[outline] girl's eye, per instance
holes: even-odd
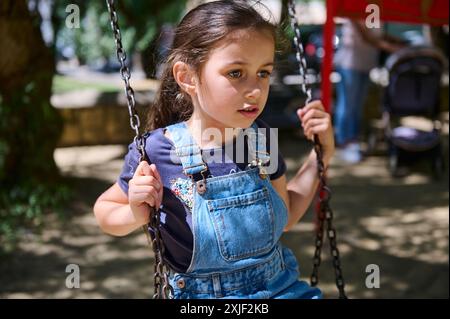
[[[262,78],[266,78],[270,77],[271,73],[271,72],[265,70],[260,72],[259,71],[259,76]]]
[[[238,70],[234,70],[228,73],[228,75],[232,78],[240,78],[242,76],[242,72]]]

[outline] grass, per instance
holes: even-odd
[[[81,81],[65,76],[59,75],[55,75],[53,79],[53,85],[52,90],[53,94],[57,94],[66,93],[72,91],[87,89],[95,89],[101,92],[117,92],[121,89],[112,84],[105,83],[91,82],[85,82]]]

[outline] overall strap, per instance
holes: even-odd
[[[262,178],[266,178],[267,173],[264,167],[269,163],[270,159],[270,155],[267,151],[267,147],[266,142],[267,139],[266,134],[270,134],[270,132],[262,133],[255,121],[246,131],[246,135],[248,136],[248,145],[250,158],[252,159],[249,164],[249,166],[254,167],[258,166],[260,175]]]
[[[208,167],[203,160],[201,150],[197,143],[194,140],[184,121],[167,126],[166,128],[170,133],[173,142],[175,146],[175,151],[180,160],[183,167],[183,172],[186,176],[190,177],[197,187],[197,191],[202,192],[206,191],[206,172],[208,171]]]

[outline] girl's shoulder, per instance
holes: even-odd
[[[164,136],[164,128],[158,128],[151,131],[147,131],[141,134],[144,141],[145,149],[146,154],[148,159],[152,162],[157,158],[164,155],[170,151],[173,146],[172,142]],[[134,140],[129,143],[128,148],[128,152],[127,157],[131,160],[135,160],[141,157],[136,144]]]
[[[159,158],[164,158],[169,155],[172,148],[174,147],[172,141],[166,137],[165,133],[165,129],[164,127],[158,128],[154,130],[145,132],[143,136],[145,143],[145,149],[148,156],[150,160],[154,160],[155,161]]]
[[[165,133],[165,127],[160,127],[162,128],[158,128],[151,131],[147,131],[144,133],[142,135],[147,146],[149,144],[154,147],[171,146],[172,144],[171,140],[168,139]]]

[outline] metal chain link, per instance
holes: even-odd
[[[337,246],[336,235],[336,231],[332,223],[333,219],[333,213],[329,204],[331,196],[331,191],[326,182],[326,176],[325,167],[323,161],[323,155],[322,146],[316,134],[314,137],[314,149],[316,153],[318,170],[318,176],[320,181],[319,190],[319,202],[320,206],[318,212],[318,223],[316,231],[315,246],[315,251],[313,259],[313,271],[310,279],[312,286],[316,286],[319,281],[319,269],[321,262],[321,254],[323,242],[324,224],[326,220],[326,232],[330,245],[330,249],[333,260],[333,265],[335,272],[336,283],[339,293],[339,298],[343,299],[347,298],[344,289],[345,285],[341,268],[340,256]],[[300,29],[297,20],[294,0],[288,0],[288,11],[292,28],[294,32],[294,42],[297,53],[296,57],[299,67],[299,73],[302,78],[302,82],[300,86],[301,90],[306,96],[305,104],[308,104],[312,98],[311,89],[308,85],[307,78],[307,67],[301,37]]]
[[[126,54],[123,47],[114,0],[106,0],[107,6],[110,17],[110,21],[115,41],[117,58],[121,65],[120,73],[125,85],[125,92],[130,120],[130,126],[135,133],[134,142],[140,154],[140,161],[146,161],[145,146],[145,141],[139,131],[140,121],[138,114],[135,107],[135,99],[134,92],[130,84],[130,79],[131,75],[130,70],[126,63]],[[173,289],[170,284],[169,279],[169,268],[164,260],[164,247],[160,231],[160,210],[150,206],[150,221],[148,225],[152,230],[155,238],[151,240],[147,226],[143,224],[142,228],[146,236],[149,243],[152,247],[155,257],[155,267],[154,280],[155,292],[153,298],[162,299],[169,299],[173,298]]]
[[[288,4],[288,12],[290,19],[292,29],[294,32],[294,42],[296,50],[296,59],[298,63],[299,69],[299,73],[302,79],[300,86],[302,91],[307,97],[305,103],[306,104],[310,103],[312,98],[311,89],[308,85],[307,80],[307,68],[306,59],[305,59],[303,46],[301,40],[301,35],[299,27],[296,16],[295,5],[294,1],[290,0]]]

